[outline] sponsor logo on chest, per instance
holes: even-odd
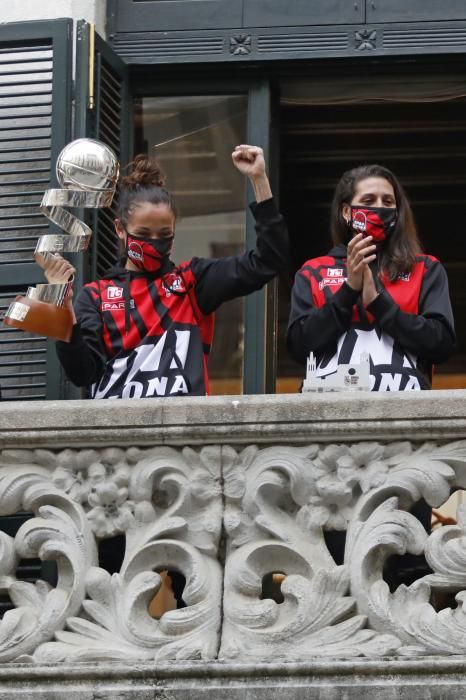
[[[109,300],[117,299],[121,299],[123,296],[123,289],[122,287],[112,286],[108,286],[104,291],[102,295],[103,299],[105,296]]]
[[[124,292],[123,287],[113,286],[109,286],[102,290],[102,296],[101,311],[117,311],[125,309],[125,301],[122,296]],[[134,308],[134,300],[130,299],[130,308]]]
[[[125,302],[124,301],[121,301],[117,302],[102,302],[101,306],[101,310],[104,311],[111,311],[124,310],[125,306]]]
[[[323,275],[321,280],[319,283],[319,289],[323,289],[328,286],[331,287],[338,287],[344,283],[346,278],[344,275],[344,268],[328,268],[321,271]]]

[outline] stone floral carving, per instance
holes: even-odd
[[[345,557],[351,571],[351,591],[357,600],[359,609],[367,615],[370,628],[395,634],[403,644],[398,653],[407,654],[445,654],[466,653],[465,618],[462,606],[463,602],[465,577],[461,575],[461,567],[466,561],[466,541],[464,537],[464,511],[459,511],[460,525],[445,527],[428,535],[424,528],[414,516],[406,511],[422,497],[433,507],[441,505],[449,495],[452,487],[464,486],[466,467],[466,440],[439,447],[428,443],[400,460],[395,459],[383,486],[363,496],[348,530]],[[383,566],[390,554],[424,554],[434,573],[424,576],[407,587],[403,583],[392,594],[382,576]],[[430,601],[435,590],[457,592],[458,608],[436,611]]]
[[[31,453],[24,451],[3,451],[0,463],[0,516],[23,511],[29,511],[37,514],[22,525],[14,538],[2,533],[1,537],[0,584],[1,590],[8,593],[16,608],[6,612],[0,623],[0,661],[9,661],[30,653],[40,644],[52,638],[55,632],[64,627],[67,617],[78,613],[85,593],[84,580],[87,569],[97,563],[97,551],[92,533],[82,508],[68,496],[54,487],[48,470],[37,463],[45,461],[42,453],[38,451],[36,463],[30,461]],[[55,588],[40,580],[35,584],[17,580],[15,575],[18,560],[37,557],[45,560],[56,559],[58,568],[58,582]]]
[[[221,529],[220,448],[212,447],[196,451],[186,448],[182,451],[161,447],[150,450],[116,449],[50,452],[40,450],[3,452],[0,473],[0,514],[29,510],[39,514],[24,524],[14,539],[3,533],[0,539],[0,582],[18,608],[7,613],[1,624],[4,628],[5,648],[0,647],[0,660],[8,660],[33,653],[34,660],[40,662],[95,659],[214,658],[218,649],[222,575],[216,556]],[[160,570],[180,571],[187,581],[182,596],[187,607],[164,613],[159,621],[149,616],[148,605],[161,585]],[[16,581],[15,574],[18,557],[57,558],[59,578],[56,590],[39,580],[35,586]],[[103,537],[122,532],[126,535],[125,557],[120,572],[112,575],[97,566],[97,550],[94,536]],[[8,631],[16,632],[10,639]]]
[[[344,516],[349,518],[357,500],[357,487],[366,476],[369,461],[379,459],[384,450],[376,444],[364,451],[359,447],[332,446],[319,451],[317,445],[303,448],[281,447],[262,449],[248,448],[238,455],[232,450],[228,452],[229,462],[224,461],[225,494],[227,499],[225,514],[225,527],[231,538],[225,570],[224,623],[221,653],[223,658],[248,657],[297,659],[297,648],[301,659],[332,655],[388,654],[393,652],[401,645],[397,637],[377,633],[366,628],[366,616],[357,614],[354,599],[348,596],[349,574],[347,567],[336,565],[325,544],[322,525],[345,527]],[[263,577],[274,572],[286,573],[286,578],[280,587],[285,601],[280,605],[271,599],[261,599]],[[339,510],[343,502],[345,511]]]
[[[441,653],[466,653],[465,619],[463,591],[457,594],[458,609],[436,611],[429,602],[433,590],[457,591],[466,588],[464,572],[466,561],[465,513],[459,513],[459,526],[449,526],[429,535],[408,509],[422,497],[432,506],[442,505],[454,487],[463,487],[466,475],[466,441],[440,447],[429,443],[417,449],[407,442],[384,445],[369,442],[350,445],[295,447],[249,448],[238,454],[231,449],[224,464],[226,506],[225,527],[230,536],[225,575],[224,621],[221,654],[224,658],[246,657],[295,659],[308,659],[316,656]],[[407,587],[402,585],[391,594],[383,576],[383,567],[390,554],[424,553],[434,573]],[[348,530],[344,564],[337,567],[324,542],[323,529]],[[281,587],[283,602],[261,598],[264,576],[274,571],[286,575]]]
[[[466,654],[466,505],[458,510],[458,524],[441,527],[429,534],[409,509],[422,498],[434,508],[442,504],[454,489],[466,488],[466,441],[442,445],[367,441],[354,444],[248,447],[238,450],[228,446],[177,449],[169,447],[66,450],[4,450],[0,455],[0,516],[25,511],[32,514],[13,537],[0,530],[0,586],[15,606],[0,620],[0,661],[29,661],[50,663],[78,660],[151,660],[222,659],[308,660],[318,656],[441,655]],[[383,571],[391,554],[423,554],[431,570],[412,584],[389,588]],[[185,606],[153,619],[147,608],[161,585],[161,571],[179,571],[187,581],[182,595]],[[55,587],[40,579],[34,584],[17,579],[18,561],[36,557],[57,562],[58,580]],[[119,572],[111,574],[98,565],[98,540],[124,533],[125,551]],[[326,531],[346,532],[345,560],[337,565],[327,546]],[[281,599],[266,592],[264,581],[273,573],[282,574]]]
[[[315,492],[304,509],[313,524],[323,526],[328,529],[345,530],[350,518],[356,495],[360,492],[364,493],[375,486],[382,485],[386,479],[393,455],[410,454],[412,446],[408,443],[397,443],[387,446],[383,446],[376,443],[369,442],[352,445],[331,445],[316,453],[309,468],[315,484]]]
[[[426,560],[435,573],[426,577],[426,582],[436,588],[448,591],[460,589],[466,589],[466,505],[461,505],[458,509],[457,517],[458,525],[447,525],[434,531],[427,541],[425,551]]]
[[[49,463],[55,467],[52,477],[54,484],[68,493],[72,499],[83,505],[93,530],[98,537],[112,536],[125,531],[132,521],[134,513],[134,503],[128,499],[128,487],[132,464],[134,464],[138,454],[134,449],[126,451],[118,448],[108,448],[101,451],[93,450],[85,450],[79,451],[65,450],[57,454],[49,453]]]

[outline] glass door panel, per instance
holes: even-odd
[[[177,264],[193,257],[218,257],[240,253],[245,249],[246,215],[246,185],[244,177],[233,167],[230,154],[237,144],[246,142],[247,130],[247,95],[144,97],[138,99],[135,106],[135,153],[146,152],[156,157],[165,172],[167,186],[174,196],[178,211],[178,217],[173,259]],[[243,300],[237,299],[224,304],[217,312],[213,347],[209,364],[210,390],[212,394],[238,394],[242,392],[244,319]]]

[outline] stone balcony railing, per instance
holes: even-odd
[[[453,491],[466,488],[466,390],[400,394],[326,394],[145,400],[0,403],[0,516],[32,512],[14,536],[0,531],[0,588],[14,604],[0,622],[0,700],[15,697],[38,698],[187,699],[272,698],[279,688],[283,700],[363,698],[390,699],[463,698],[466,679],[466,511],[459,507],[457,524],[443,525],[429,534],[410,510],[422,498],[433,508],[442,505]],[[181,572],[186,581],[182,595],[186,607],[167,611],[157,620],[148,611],[165,570]],[[57,583],[20,581],[16,576],[19,561],[36,558],[57,563]],[[99,541],[123,534],[124,548],[120,570],[112,574],[99,566]],[[389,557],[407,554],[427,562],[410,584],[387,582],[387,572],[404,563]],[[332,556],[331,532],[346,532],[346,538],[335,536],[344,550],[339,561]],[[266,581],[275,572],[284,578],[274,595],[267,594]]]

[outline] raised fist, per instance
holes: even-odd
[[[252,179],[261,177],[265,175],[265,163],[263,149],[259,147],[250,145],[238,145],[233,152],[232,155],[233,162],[236,168],[242,173]]]

